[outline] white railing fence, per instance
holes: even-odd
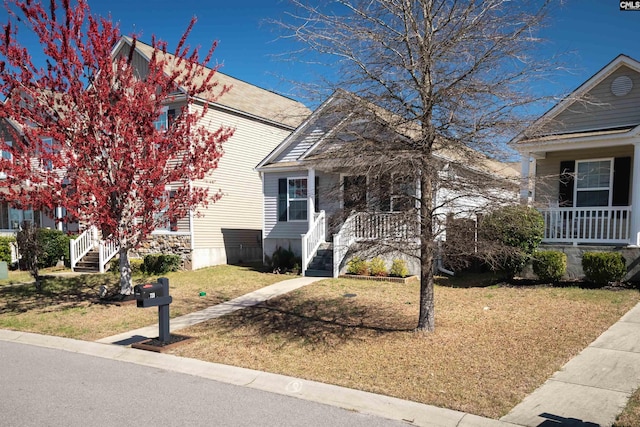
[[[320,244],[325,242],[326,228],[325,211],[320,211],[315,217],[314,223],[309,231],[305,234],[301,235],[302,241],[302,275],[304,276],[308,266],[311,260],[314,256]]]
[[[334,234],[333,241],[333,277],[338,277],[341,263],[346,255],[350,246],[359,241],[377,240],[378,241],[411,241],[419,238],[419,224],[417,216],[411,213],[377,213],[359,212],[351,215],[342,226],[338,233]]]
[[[102,240],[99,237],[100,233],[95,226],[91,226],[76,238],[70,241],[70,257],[71,269],[73,270],[79,261],[93,249],[98,249],[99,259],[99,269],[100,273],[104,273],[106,264],[119,252],[119,247],[116,241],[112,239]]]
[[[99,269],[100,273],[104,273],[106,269],[104,268],[107,264],[119,251],[119,245],[114,239],[108,239],[104,241],[100,241],[99,246]]]
[[[81,260],[88,252],[94,248],[97,242],[96,241],[97,229],[93,226],[88,228],[75,239],[70,240],[70,261],[72,271],[76,266],[77,262]]]
[[[621,206],[619,207],[603,207],[551,208],[539,209],[544,219],[544,233],[543,242],[554,243],[579,243],[628,244],[630,237],[631,206]]]

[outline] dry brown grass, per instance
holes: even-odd
[[[99,287],[104,284],[111,287],[117,287],[118,277],[112,274],[102,274],[60,278],[49,278],[45,281],[43,294],[37,294],[32,284],[6,286],[0,287],[0,328],[11,329],[88,340],[94,340],[141,327],[157,323],[157,309],[138,309],[135,304],[117,305],[100,303],[97,297]],[[170,292],[173,297],[173,302],[170,307],[171,317],[183,315],[231,299],[281,280],[286,277],[270,274],[263,274],[246,267],[221,266],[190,272],[170,273],[166,275],[170,280]],[[137,277],[136,283],[144,282],[145,278]],[[201,291],[206,293],[205,297],[198,296]]]
[[[616,427],[636,427],[640,426],[640,388],[632,395],[625,409],[618,417],[615,422],[613,426]]]
[[[586,290],[577,288],[507,287],[461,288],[436,287],[436,332],[426,335],[414,332],[418,309],[418,284],[402,285],[341,279],[323,281],[261,305],[184,330],[185,334],[198,337],[197,341],[174,352],[182,356],[279,373],[383,394],[495,418],[502,416],[605,330],[640,299],[637,291]]]

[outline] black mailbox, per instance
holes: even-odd
[[[167,305],[172,302],[172,297],[168,295],[168,283],[159,280],[158,282],[134,286],[134,293],[137,303],[137,307],[143,307],[143,308],[156,306]]]
[[[169,342],[170,337],[169,318],[169,305],[172,301],[172,298],[169,294],[169,280],[166,278],[159,278],[157,282],[134,286],[134,293],[137,303],[137,307],[146,308],[156,306],[158,307],[159,329],[159,340],[164,343]]]

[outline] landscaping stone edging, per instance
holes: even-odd
[[[379,276],[368,276],[358,275],[344,274],[339,276],[339,278],[355,279],[359,280],[378,281],[385,281],[395,283],[399,283],[406,284],[413,281],[417,281],[418,277],[414,275],[403,278],[399,277]]]

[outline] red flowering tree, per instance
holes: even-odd
[[[230,88],[217,86],[214,76],[217,67],[207,68],[215,48],[213,44],[201,62],[198,49],[186,47],[186,39],[195,21],[192,21],[172,54],[167,52],[167,43],[152,38],[153,51],[146,70],[134,69],[135,36],[124,39],[130,47],[115,53],[114,48],[122,38],[119,29],[110,19],[91,15],[86,0],[51,0],[46,7],[38,1],[9,0],[7,8],[9,15],[0,44],[0,89],[6,100],[0,107],[0,118],[5,119],[4,144],[0,168],[7,175],[1,182],[3,197],[14,205],[54,212],[57,207],[66,208],[69,217],[78,220],[82,226],[96,225],[105,236],[112,236],[120,245],[121,293],[128,294],[132,289],[131,270],[127,252],[137,247],[156,228],[185,216],[196,207],[216,200],[220,195],[189,186],[193,180],[202,179],[216,167],[223,152],[222,145],[233,133],[233,129],[224,126],[213,130],[202,125],[208,104]],[[18,36],[23,31],[32,32],[40,42],[46,62],[44,66],[37,65]],[[165,114],[167,102],[178,101],[183,105],[165,126],[157,126],[158,119]],[[205,101],[202,108],[192,107],[196,98]]]

